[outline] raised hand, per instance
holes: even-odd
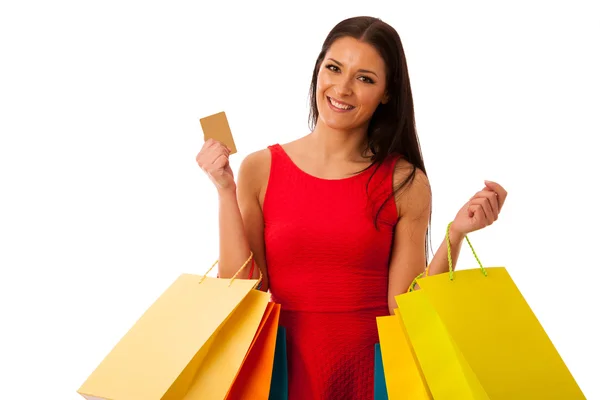
[[[474,195],[458,212],[452,224],[452,229],[456,232],[464,235],[481,229],[494,223],[497,219],[507,197],[507,192],[502,186],[497,183],[489,181],[485,181],[485,187]]]
[[[214,184],[219,192],[235,190],[235,182],[233,172],[230,166],[229,161],[230,149],[220,142],[210,138],[204,144],[201,150],[196,157],[196,160],[201,169],[205,172]]]

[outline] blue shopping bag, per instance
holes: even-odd
[[[388,397],[382,359],[380,344],[378,342],[375,346],[374,369],[374,400],[388,400]]]
[[[269,400],[288,400],[288,373],[287,360],[286,337],[285,327],[279,326],[278,328],[275,351],[271,384]]]

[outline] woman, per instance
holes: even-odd
[[[207,140],[197,157],[197,162],[215,184],[219,198],[220,256],[219,277],[232,277],[252,252],[256,264],[264,276],[262,290],[269,290],[274,301],[282,305],[280,323],[288,329],[289,399],[369,399],[373,397],[373,373],[374,345],[378,340],[376,317],[392,313],[396,306],[394,296],[405,292],[415,277],[424,271],[427,261],[427,242],[431,205],[431,193],[415,128],[413,102],[405,56],[399,36],[393,28],[376,18],[358,17],[342,21],[329,33],[316,62],[311,84],[311,133],[297,140],[283,145],[276,144],[246,156],[240,167],[237,185],[228,162],[229,149],[219,142]],[[486,182],[485,187],[473,196],[455,216],[450,231],[453,259],[457,259],[464,236],[495,222],[506,197],[506,191],[496,183]],[[430,265],[429,274],[448,272],[447,245],[442,243]]]

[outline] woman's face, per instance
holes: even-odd
[[[363,127],[369,120],[380,103],[387,103],[386,86],[386,70],[384,61],[374,47],[351,37],[343,37],[334,42],[326,54],[318,72],[316,98],[319,117],[326,125],[334,129],[347,130]]]

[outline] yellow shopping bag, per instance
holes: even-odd
[[[565,399],[576,400],[585,398],[573,377],[533,312],[504,267],[484,268],[474,251],[468,238],[466,239],[481,268],[453,272],[449,239],[447,230],[448,252],[450,272],[418,279],[420,290],[406,295],[397,296],[398,306],[420,363],[427,357],[435,358],[433,347],[426,344],[419,345],[419,321],[432,321],[437,318],[445,333],[438,327],[440,335],[448,338],[455,349],[458,363],[466,374],[466,379],[472,389],[478,385],[491,400]],[[417,308],[405,307],[410,298],[420,298],[421,315],[409,315]],[[421,363],[425,377],[434,397],[438,399],[432,388],[433,382],[423,363]],[[439,361],[446,362],[446,356]]]
[[[222,279],[183,273],[150,307],[110,352],[79,389],[78,393],[88,400],[169,400],[224,399],[238,372],[255,335],[269,302],[269,295],[254,289],[261,280],[234,279]],[[252,259],[252,254],[241,269]]]
[[[430,390],[430,396],[424,399],[449,400],[490,400],[460,351],[456,346],[426,295],[423,291],[414,291],[396,297],[398,308],[395,313],[405,330],[406,339],[413,351],[412,356],[413,365],[419,368],[424,386]]]
[[[385,378],[388,400],[395,400],[406,399],[417,400],[429,400],[433,399],[423,375],[419,364],[415,356],[413,348],[407,336],[402,319],[398,316],[399,310],[395,309],[396,315],[376,317],[383,368]]]
[[[452,341],[432,306],[422,292],[418,291],[404,294],[396,297],[398,305],[394,316],[377,317],[377,322],[387,393],[389,400],[400,399],[428,400],[435,399],[487,400],[489,399],[466,362]],[[425,379],[426,374],[430,380]]]

